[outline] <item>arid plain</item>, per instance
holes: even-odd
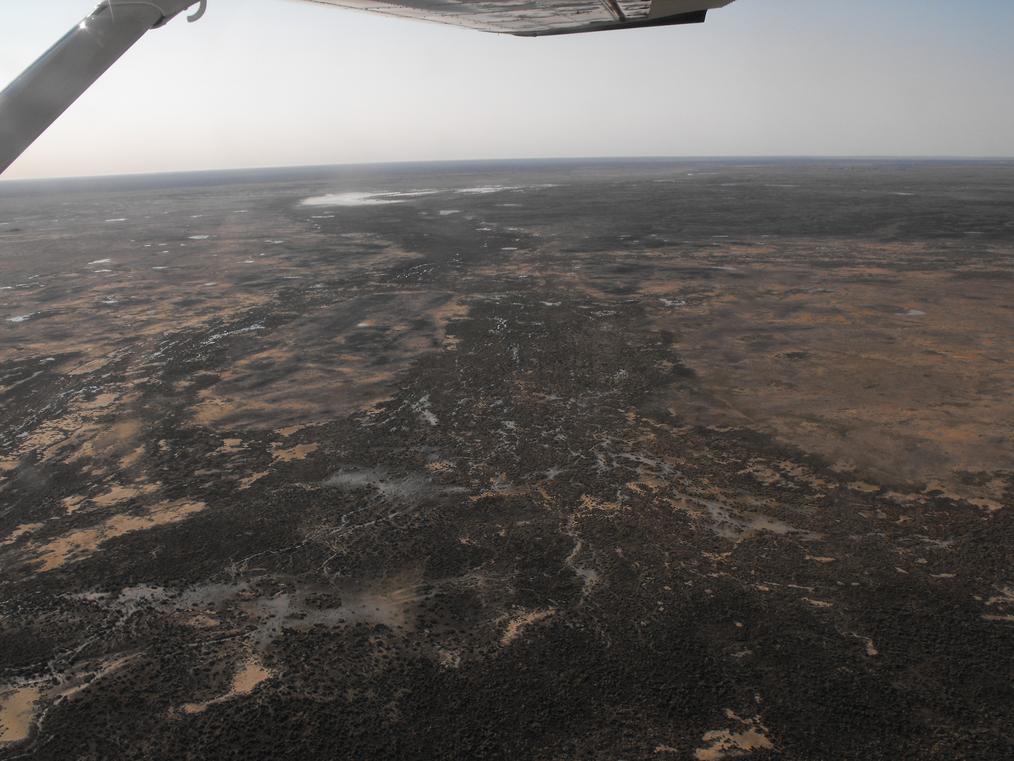
[[[640,161],[417,166],[198,175],[0,187],[0,758],[65,759],[798,759],[1007,759],[1014,753],[1014,522],[1014,164],[999,162],[710,162]]]

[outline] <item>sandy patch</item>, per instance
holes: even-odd
[[[582,509],[588,510],[605,511],[615,511],[623,508],[619,503],[606,501],[589,495],[582,495],[580,500]]]
[[[724,759],[740,757],[758,750],[770,750],[774,746],[766,734],[767,730],[756,716],[752,719],[743,719],[727,708],[726,716],[741,726],[735,730],[724,729],[709,731],[703,735],[702,741],[708,745],[695,750],[694,756],[697,761],[720,761]]]
[[[35,687],[24,687],[0,694],[0,744],[7,744],[19,742],[28,738],[30,734],[35,713],[35,706],[41,695],[40,690]]]
[[[184,714],[195,714],[204,712],[208,707],[218,704],[243,696],[251,694],[257,686],[271,678],[270,672],[254,658],[244,664],[234,675],[230,690],[225,694],[209,701],[185,704],[180,708]]]
[[[555,608],[530,611],[510,619],[500,640],[501,646],[508,646],[518,638],[526,628],[532,625],[551,618],[556,612]]]
[[[240,480],[239,485],[239,489],[244,490],[250,488],[254,483],[269,475],[269,471],[259,471],[248,476]]]
[[[76,495],[67,497],[61,500],[61,503],[69,515],[72,514],[87,500],[87,497],[83,495]]]
[[[808,604],[814,607],[825,609],[833,607],[834,604],[832,602],[805,597],[801,599]]]
[[[120,536],[182,521],[205,509],[205,504],[200,502],[177,501],[160,503],[141,515],[119,515],[111,517],[91,528],[77,530],[41,545],[30,548],[31,561],[41,563],[39,571],[45,572],[59,568],[69,562],[80,560],[96,552],[103,543]]]
[[[678,333],[683,356],[711,397],[703,403],[674,387],[671,407],[684,419],[698,424],[743,426],[768,433],[782,441],[849,468],[850,490],[873,495],[882,485],[925,484],[934,481],[946,491],[985,511],[996,511],[1004,500],[1003,491],[984,479],[969,480],[959,474],[1009,471],[1014,458],[1014,438],[1010,436],[1011,395],[1007,392],[1014,355],[1009,337],[1012,325],[1004,280],[956,280],[952,271],[895,271],[888,268],[839,267],[813,272],[795,263],[817,248],[850,259],[891,257],[916,260],[927,255],[920,244],[825,240],[783,243],[784,259],[743,264],[740,279],[726,286],[724,298],[713,282],[689,281],[688,306],[678,311],[660,310],[650,317],[658,329]],[[917,320],[896,317],[910,307],[932,303],[935,307]],[[736,256],[724,248],[719,254],[724,261]],[[651,282],[637,288],[647,295],[653,290]],[[761,483],[769,474],[756,473]]]
[[[108,507],[153,493],[159,490],[159,485],[155,484],[147,484],[139,486],[132,485],[126,486],[117,484],[111,487],[108,491],[101,495],[94,497],[92,500],[95,505],[103,508]]]
[[[222,454],[229,455],[239,453],[245,449],[242,438],[227,438],[222,440],[222,444],[213,454],[217,455]]]
[[[273,464],[281,462],[291,462],[304,460],[308,456],[319,449],[319,444],[315,443],[303,444],[288,448],[280,448],[280,444],[273,444],[272,448]]]
[[[43,527],[44,523],[30,523],[20,525],[15,528],[6,539],[0,542],[0,546],[5,546],[13,544],[21,537],[32,533]]]
[[[146,451],[144,445],[140,445],[119,460],[120,468],[126,470],[132,468],[141,461]]]
[[[870,494],[879,492],[881,488],[877,485],[862,481],[856,481],[848,484],[847,485],[850,489],[864,493]]]

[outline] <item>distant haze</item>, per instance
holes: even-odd
[[[513,157],[803,155],[1013,156],[1014,152],[1014,4],[1008,0],[849,0],[739,0],[698,26],[624,31],[555,38],[521,39],[335,9],[291,0],[211,0],[206,18],[190,26],[181,17],[142,40],[7,172],[6,179],[285,165]],[[5,0],[0,7],[0,80],[6,84],[95,6],[94,0]]]

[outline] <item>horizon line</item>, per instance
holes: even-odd
[[[21,183],[123,179],[191,174],[208,174],[234,172],[281,171],[315,169],[425,165],[440,164],[481,164],[537,162],[654,161],[860,161],[987,162],[1014,162],[1014,155],[1004,156],[948,154],[881,154],[861,155],[839,154],[773,154],[769,155],[727,154],[723,155],[609,155],[587,156],[541,156],[502,158],[424,159],[309,164],[275,165],[270,164],[235,167],[145,171],[134,172],[6,178],[0,177],[0,185],[9,185]]]

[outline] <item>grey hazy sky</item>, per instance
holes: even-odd
[[[738,0],[700,26],[638,30],[554,38],[520,39],[335,9],[292,0],[211,0],[207,17],[193,26],[180,19],[144,38],[32,148],[6,174],[17,178],[259,166],[446,159],[579,156],[856,155],[1013,156],[1014,148],[1014,3],[1009,0]],[[94,6],[94,0],[0,0],[0,79],[6,84]]]

